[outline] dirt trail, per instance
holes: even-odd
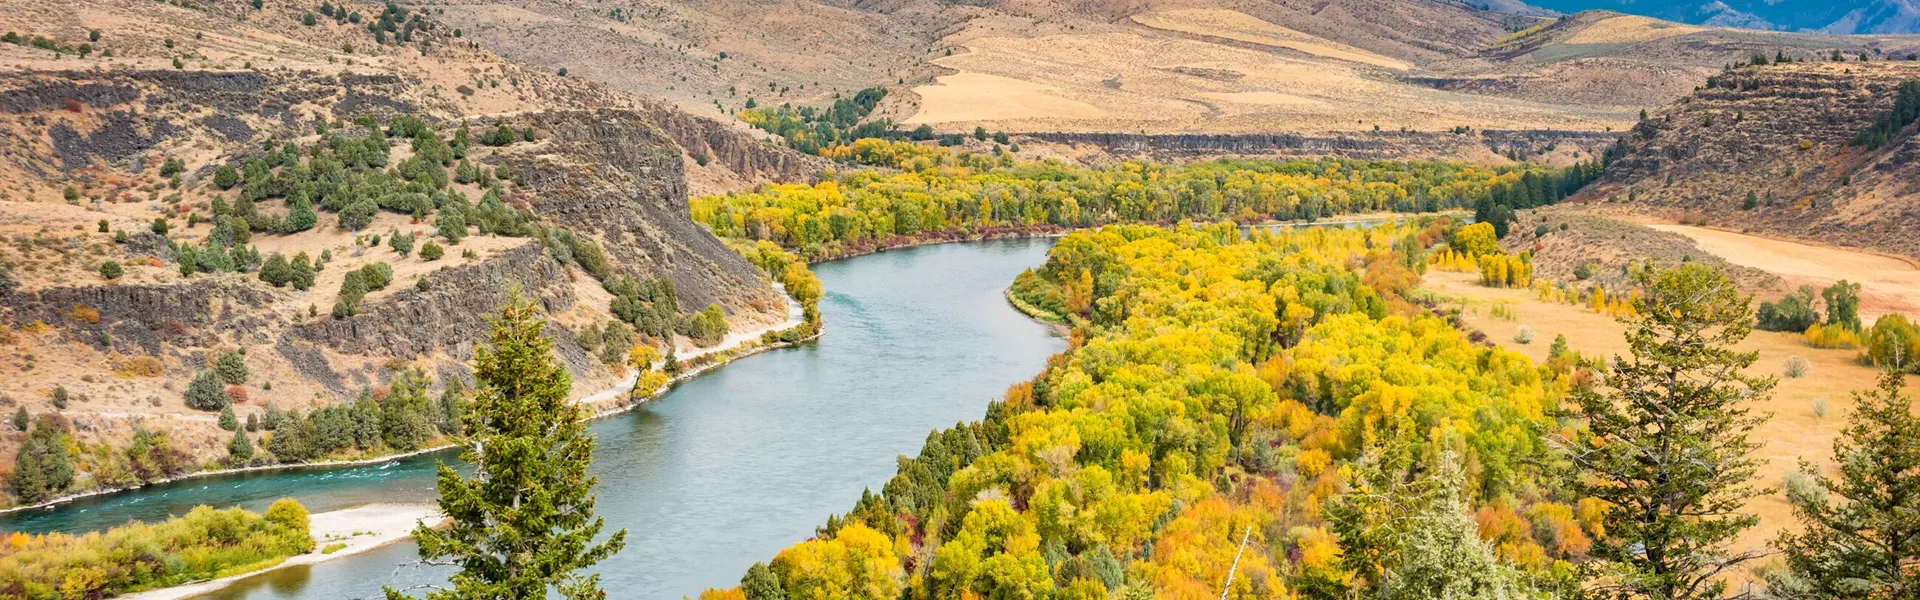
[[[1872,253],[1677,224],[1647,224],[1654,229],[1681,234],[1693,240],[1701,249],[1735,264],[1761,269],[1779,275],[1790,290],[1804,284],[1822,287],[1843,279],[1862,284],[1861,319],[1868,324],[1882,314],[1895,313],[1920,316],[1920,268],[1903,259]]]

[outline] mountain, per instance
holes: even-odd
[[[1845,34],[1887,33],[1920,33],[1920,6],[1909,0],[1847,0],[1836,2],[1800,0],[1537,0],[1531,3],[1539,7],[1567,13],[1598,9],[1609,10],[1691,24],[1772,30]]]

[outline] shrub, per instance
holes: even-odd
[[[1524,325],[1520,325],[1516,330],[1513,339],[1516,343],[1523,344],[1529,344],[1535,339],[1535,332],[1530,326]]]
[[[70,397],[70,392],[62,385],[57,385],[50,391],[50,399],[53,405],[59,409],[65,409],[68,405]]]
[[[95,324],[99,323],[101,316],[98,310],[86,305],[76,305],[71,310],[69,316],[75,321],[87,324]]]
[[[244,354],[239,350],[222,353],[216,360],[215,370],[223,382],[230,385],[244,384],[249,378],[248,370],[244,362]]]
[[[1790,356],[1787,360],[1785,373],[1788,378],[1800,378],[1805,376],[1810,366],[1809,361],[1801,356]]]
[[[420,258],[427,261],[434,261],[443,257],[444,253],[444,248],[436,243],[430,241],[423,244],[419,251]]]
[[[206,370],[197,375],[190,384],[185,394],[185,404],[191,408],[204,411],[214,411],[228,406],[229,399],[223,392],[219,376],[213,370]]]
[[[103,262],[99,270],[100,275],[104,278],[110,280],[115,280],[123,276],[124,270],[122,266],[118,261],[112,260],[108,260]]]
[[[1812,403],[1812,412],[1815,417],[1820,418],[1825,418],[1828,414],[1828,403],[1825,397],[1820,398],[1815,398]]]
[[[1808,344],[1817,348],[1840,349],[1856,349],[1864,346],[1858,333],[1843,325],[1815,325],[1808,327],[1803,335]]]

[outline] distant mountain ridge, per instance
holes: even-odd
[[[1838,34],[1897,33],[1920,33],[1920,6],[1911,0],[1842,0],[1831,2],[1808,0],[1534,0],[1533,5],[1566,13],[1602,9],[1692,24],[1786,31],[1818,32]]]

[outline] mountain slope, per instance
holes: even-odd
[[[1713,84],[1652,115],[1625,135],[1606,174],[1585,193],[1597,208],[1643,214],[1920,257],[1920,170],[1920,143],[1910,126],[1876,149],[1853,144],[1856,134],[1890,111],[1901,83],[1920,80],[1920,62],[1803,63],[1740,68],[1714,78]]]

